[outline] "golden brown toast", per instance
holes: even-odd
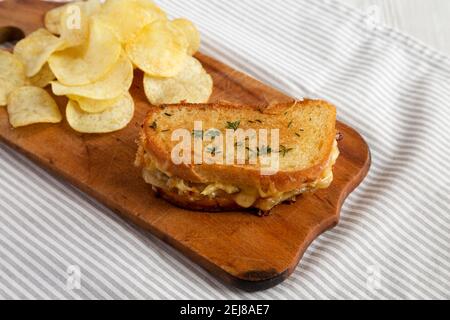
[[[324,101],[305,100],[267,106],[234,105],[226,103],[165,105],[152,108],[148,114],[142,128],[136,164],[144,168],[144,178],[170,200],[181,206],[198,209],[213,210],[230,209],[236,207],[236,200],[242,208],[256,206],[263,210],[272,207],[280,201],[291,198],[297,194],[320,187],[320,182],[325,173],[329,176],[336,157],[335,129],[336,115],[335,107]],[[266,153],[278,153],[278,169],[275,173],[268,175],[261,174],[261,164],[236,164],[200,164],[186,163],[176,164],[172,161],[171,152],[179,141],[172,141],[172,134],[175,129],[184,128],[191,132],[194,140],[197,133],[194,129],[194,121],[201,121],[204,131],[201,135],[206,134],[208,129],[213,128],[223,132],[227,129],[253,129],[257,131],[261,129],[278,129],[280,143],[275,147],[267,146]],[[246,146],[247,158],[251,152],[260,152]],[[227,152],[225,142],[220,152]],[[203,142],[203,148],[207,147],[210,142]],[[152,177],[156,171],[157,178]]]

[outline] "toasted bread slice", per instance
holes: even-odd
[[[143,175],[145,180],[167,199],[180,206],[197,210],[202,209],[212,211],[234,209],[238,207],[254,207],[266,211],[282,201],[290,199],[301,193],[328,186],[332,179],[331,169],[338,155],[335,137],[336,108],[325,101],[305,100],[267,106],[232,105],[226,103],[165,105],[151,108],[143,125],[135,165],[143,167]],[[211,128],[218,130],[225,136],[225,129],[253,129],[257,132],[262,129],[268,130],[279,129],[279,145],[272,147],[268,145],[265,149],[265,154],[278,153],[278,164],[276,172],[268,175],[262,173],[262,163],[249,163],[249,157],[245,164],[234,163],[230,164],[201,164],[187,163],[175,164],[171,157],[172,151],[179,141],[171,141],[173,131],[182,128],[192,132],[192,145],[196,138],[195,121],[201,121],[203,130],[201,136]],[[259,153],[246,145],[247,157],[252,152]],[[205,141],[202,144],[205,149],[212,141]],[[223,145],[223,154],[227,153],[225,141]],[[195,153],[192,149],[192,160]]]

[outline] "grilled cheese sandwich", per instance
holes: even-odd
[[[277,106],[268,114],[256,107],[248,107],[224,105],[196,105],[162,106],[149,113],[141,135],[136,161],[136,165],[142,168],[142,174],[145,182],[153,186],[154,190],[163,195],[166,199],[184,207],[216,211],[234,208],[256,208],[266,213],[277,205],[304,193],[328,188],[333,179],[333,167],[339,155],[339,151],[335,136],[335,108],[324,102],[307,100],[308,101]],[[280,144],[290,144],[298,140],[298,146],[291,146],[282,150],[297,150],[299,158],[306,158],[310,161],[309,166],[297,167],[296,159],[291,154],[281,157],[281,171],[271,176],[257,178],[257,170],[249,165],[239,166],[216,166],[213,171],[201,169],[212,165],[175,165],[170,157],[170,147],[174,145],[165,139],[170,140],[170,126],[180,128],[183,124],[191,130],[192,122],[196,118],[214,119],[222,123],[232,123],[233,118],[226,119],[226,115],[235,117],[235,108],[243,108],[241,114],[247,118],[257,118],[261,121],[246,120],[246,125],[250,127],[257,122],[259,127],[265,122],[271,127],[289,127],[280,134]],[[225,172],[232,167],[237,168],[250,179],[233,179],[235,171]],[[289,123],[282,122],[283,116],[289,115]],[[292,122],[297,118],[299,122],[294,129]],[[302,147],[308,156],[301,154]],[[266,117],[274,121],[264,121]],[[215,122],[215,128],[220,126]],[[292,135],[286,138],[287,133]]]

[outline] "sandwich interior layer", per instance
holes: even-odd
[[[252,186],[236,185],[232,183],[216,182],[196,183],[182,179],[162,170],[158,168],[151,155],[143,149],[137,160],[143,168],[142,173],[145,182],[155,187],[169,191],[176,192],[180,195],[188,196],[191,202],[200,201],[206,198],[212,199],[217,198],[231,199],[241,207],[246,208],[254,207],[263,211],[269,211],[275,206],[287,200],[294,200],[297,195],[316,190],[328,188],[333,180],[333,174],[332,169],[339,155],[339,151],[336,140],[334,141],[332,151],[320,175],[313,181],[301,184],[296,188],[292,190],[282,192],[275,189],[265,191],[258,187]]]

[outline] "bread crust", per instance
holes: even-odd
[[[323,171],[327,163],[332,150],[335,137],[335,133],[329,136],[324,147],[323,158],[319,159],[316,165],[310,167],[304,170],[299,170],[295,171],[291,170],[287,171],[279,170],[275,175],[261,175],[260,169],[249,166],[231,165],[221,165],[217,164],[211,165],[204,164],[200,165],[188,164],[183,164],[177,165],[172,162],[170,157],[170,153],[154,139],[155,132],[150,125],[155,114],[159,112],[164,108],[171,108],[169,104],[168,106],[152,107],[146,117],[141,134],[140,143],[161,171],[173,176],[196,183],[220,182],[226,184],[231,182],[235,185],[243,186],[258,187],[264,191],[276,189],[280,192],[286,192],[295,189],[304,184],[316,180]],[[239,105],[223,103],[207,104],[181,104],[176,107],[180,107],[194,109],[199,108],[207,108],[207,110],[229,110],[238,112],[241,114],[247,112],[260,112],[264,114],[280,114],[292,108],[300,108],[312,104],[319,104],[328,108],[333,112],[335,123],[336,115],[336,111],[335,107],[327,102],[319,100],[305,100],[266,106],[250,105]]]
[[[223,197],[209,198],[204,196],[195,198],[194,199],[190,196],[186,194],[180,194],[175,191],[154,187],[154,189],[159,196],[176,206],[183,208],[192,210],[196,211],[215,212],[219,212],[237,210],[242,210],[243,208],[236,203],[231,197]]]

